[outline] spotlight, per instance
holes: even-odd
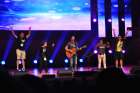
[[[108,53],[111,54],[114,52],[112,50],[108,50]]]
[[[108,19],[108,22],[112,22],[112,20],[110,19]]]
[[[49,63],[52,64],[53,62],[52,58],[51,60],[50,58]]]
[[[121,21],[125,21],[124,17],[123,19],[122,17]]]
[[[94,17],[93,22],[97,22],[97,19],[95,18]]]
[[[45,61],[47,61],[47,58],[45,57],[42,59]]]
[[[97,54],[99,52],[96,50],[94,50],[94,54]]]
[[[5,65],[7,63],[4,61],[5,60],[1,61],[1,65]]]
[[[79,62],[82,63],[85,61],[83,59],[79,59]]]
[[[36,60],[33,61],[35,65],[36,64],[39,62]]]
[[[64,62],[67,63],[70,61],[67,59],[65,59]]]
[[[122,53],[125,54],[127,52],[124,50],[122,50]]]

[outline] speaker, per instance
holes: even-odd
[[[56,78],[56,75],[44,75],[43,74],[42,79],[49,79]]]
[[[73,75],[73,71],[71,70],[60,70],[57,72],[57,76],[60,77],[72,77]]]
[[[130,71],[131,74],[134,75],[139,75],[140,77],[140,66],[134,66],[136,67],[132,67],[132,69]]]
[[[95,71],[77,71],[74,73],[74,77],[97,77],[97,76],[99,72]]]

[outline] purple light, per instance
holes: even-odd
[[[93,22],[97,22],[97,19],[95,18],[94,17]]]
[[[97,54],[99,52],[96,50],[94,50],[94,54]]]
[[[121,21],[125,21],[124,17],[123,19],[122,17]]]
[[[108,19],[108,22],[112,22],[112,19]]]
[[[108,50],[108,53],[111,54],[114,52],[112,50]]]
[[[122,50],[122,53],[125,54],[127,52],[124,50]]]

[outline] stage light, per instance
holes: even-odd
[[[125,21],[124,17],[123,19],[122,17],[121,21]]]
[[[67,64],[69,61],[70,60],[66,59],[63,61]]]
[[[110,19],[108,19],[108,22],[112,22],[112,20]]]
[[[45,57],[42,59],[45,61],[47,61],[47,58]]]
[[[97,54],[99,52],[96,50],[94,50],[94,54]]]
[[[1,61],[1,65],[5,65],[7,63],[4,61],[5,60]]]
[[[79,59],[79,62],[82,63],[85,61],[83,59]]]
[[[114,52],[112,50],[108,50],[108,53],[111,54]]]
[[[36,64],[39,62],[36,60],[33,61],[35,65]]]
[[[95,18],[94,17],[93,22],[97,22],[97,19]]]
[[[125,54],[127,52],[124,50],[122,50],[122,53]]]
[[[53,62],[52,58],[51,60],[50,58],[49,63],[52,64]]]

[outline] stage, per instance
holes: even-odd
[[[19,76],[27,74],[36,76],[42,78],[44,75],[47,79],[47,77],[50,78],[59,78],[64,77],[68,78],[67,77],[71,78],[76,77],[84,77],[82,76],[87,77],[95,76],[95,74],[96,74],[102,71],[103,70],[98,70],[97,67],[78,67],[78,69],[73,71],[70,69],[66,67],[67,68],[49,68],[46,70],[44,69],[40,71],[38,68],[30,69],[28,69],[24,72],[20,72],[16,70],[9,70],[9,73],[13,76]],[[126,66],[122,69],[124,73],[124,74],[128,75],[132,75],[131,70],[134,66]]]

